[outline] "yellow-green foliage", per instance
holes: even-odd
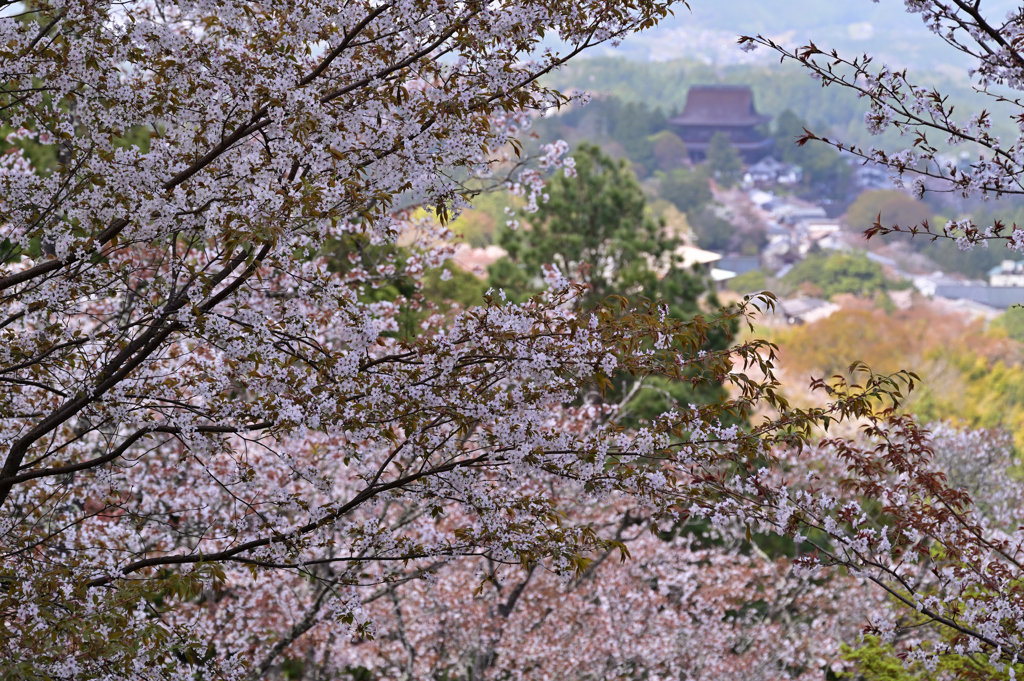
[[[953,655],[940,657],[935,671],[928,671],[919,663],[913,663],[906,667],[891,645],[882,643],[877,636],[865,636],[863,642],[858,646],[842,645],[840,656],[843,660],[851,664],[853,668],[831,677],[843,681],[937,681],[941,679],[959,678],[982,679],[1000,681],[1010,679],[1008,669],[998,671],[987,662],[986,656],[964,657]],[[1016,679],[1024,673],[1024,665],[1015,665]]]
[[[1024,307],[1016,306],[1009,309],[999,317],[992,322],[992,328],[1001,330],[1009,337],[1018,341],[1024,342]]]
[[[471,246],[482,247],[494,243],[496,229],[508,219],[505,214],[505,207],[520,208],[523,200],[505,191],[497,192],[485,192],[473,198],[471,208],[464,210],[461,216],[450,224],[449,228]]]
[[[902,661],[896,655],[891,645],[882,644],[878,637],[866,636],[862,645],[855,647],[843,644],[840,657],[845,661],[853,664],[853,670],[839,674],[838,678],[844,681],[917,681],[927,678],[906,669]]]
[[[473,209],[467,209],[454,221],[448,227],[471,247],[484,247],[492,243],[496,224],[495,220],[489,214]]]
[[[813,253],[792,268],[783,279],[784,283],[795,288],[808,283],[824,297],[829,298],[835,295],[845,293],[867,296],[889,289],[906,287],[904,283],[888,281],[880,265],[868,259],[866,255],[859,253],[831,252],[833,253]]]
[[[464,242],[473,247],[484,247],[495,242],[495,233],[500,225],[504,225],[508,218],[505,213],[506,206],[518,211],[524,204],[523,199],[503,190],[485,192],[473,197],[471,207],[464,209],[460,215],[446,225],[456,236],[455,240]],[[436,221],[438,216],[431,210],[418,207],[410,216],[415,220],[429,219]]]
[[[58,146],[41,144],[31,137],[26,137],[12,143],[7,141],[8,136],[16,129],[7,125],[0,125],[0,154],[5,154],[13,147],[20,147],[38,173],[47,174],[53,170],[58,164]],[[112,142],[115,146],[124,148],[137,147],[144,153],[148,152],[150,144],[150,128],[146,126],[133,126],[121,137],[112,138]]]
[[[931,386],[926,385],[921,397],[914,405],[914,411],[924,420],[949,420],[962,423],[975,428],[992,428],[1001,427],[1013,433],[1017,448],[1024,450],[1024,367],[1017,363],[1009,364],[1002,360],[991,361],[984,356],[967,353],[948,357],[938,355],[937,359],[949,359],[952,367],[959,372],[961,388],[955,392],[940,391]]]
[[[674,169],[683,167],[687,164],[688,156],[687,148],[683,140],[671,131],[664,130],[646,138],[650,145],[655,162],[656,170],[663,171],[670,171]]]
[[[853,361],[861,360],[878,373],[890,373],[903,369],[914,371],[922,377],[922,383],[912,395],[906,407],[925,421],[948,421],[976,428],[1003,428],[1013,433],[1017,447],[1024,451],[1024,347],[1001,331],[986,331],[981,323],[967,320],[960,316],[942,314],[931,308],[916,308],[905,311],[883,311],[866,302],[851,304],[826,319],[780,333],[777,337],[784,365],[794,384],[806,384],[806,379],[843,374]]]
[[[487,289],[487,284],[476,276],[459,268],[448,260],[441,268],[427,271],[424,276],[422,293],[424,298],[434,303],[442,310],[450,308],[455,303],[464,309],[484,304],[484,294]],[[446,281],[442,279],[441,273],[447,270],[452,276]]]
[[[766,287],[766,277],[763,271],[759,270],[753,270],[737,276],[728,281],[728,288],[733,291],[740,293],[749,293],[763,291]]]

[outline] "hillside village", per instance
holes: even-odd
[[[787,324],[811,322],[839,309],[812,283],[793,280],[798,265],[811,257],[823,262],[832,254],[851,254],[867,260],[886,280],[885,294],[889,302],[902,310],[926,298],[944,309],[991,320],[1013,305],[1024,304],[1024,263],[983,253],[990,264],[978,273],[944,268],[927,254],[936,251],[948,261],[957,257],[955,243],[932,245],[925,240],[864,240],[865,214],[905,225],[932,218],[930,208],[896,186],[885,170],[820,145],[790,146],[786,138],[801,130],[804,123],[788,112],[776,118],[758,112],[751,87],[714,85],[691,87],[682,111],[658,119],[656,113],[633,105],[606,101],[591,105],[597,112],[579,111],[539,122],[540,138],[562,136],[578,144],[590,136],[606,151],[627,160],[649,196],[651,209],[684,239],[677,254],[683,267],[700,269],[718,290],[746,294],[767,288],[781,295],[778,320]],[[462,244],[455,261],[461,268],[478,274],[506,253],[494,243],[479,243],[474,246]],[[710,200],[703,205],[691,198],[696,189],[686,183],[707,185]],[[657,132],[641,138],[644,126]]]

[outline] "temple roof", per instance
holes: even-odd
[[[669,120],[670,124],[685,126],[742,127],[759,125],[771,121],[771,116],[760,114],[755,109],[752,90],[747,86],[695,86],[690,88],[683,112],[678,116]]]
[[[774,144],[773,138],[765,138],[757,141],[743,141],[739,142],[731,141],[730,144],[738,151],[742,152],[749,151],[753,152],[769,150]],[[704,141],[696,141],[684,138],[683,137],[688,149],[694,151],[706,151],[710,146],[710,142]]]

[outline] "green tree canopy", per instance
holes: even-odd
[[[498,243],[510,253],[506,262],[495,263],[490,269],[491,281],[513,298],[523,298],[542,287],[543,265],[555,264],[563,274],[592,287],[583,304],[592,304],[610,295],[641,295],[653,299],[670,290],[666,280],[685,279],[686,298],[690,301],[688,311],[695,311],[694,302],[703,290],[703,284],[691,274],[669,267],[673,251],[680,244],[676,238],[668,235],[662,225],[645,214],[645,197],[635,177],[624,160],[615,161],[595,146],[586,144],[575,151],[576,173],[572,178],[557,173],[548,186],[549,198],[531,218],[529,224],[516,230],[505,228],[499,232]]]
[[[721,132],[716,132],[712,137],[706,155],[706,162],[711,175],[721,186],[730,187],[735,184],[741,179],[743,164],[740,156],[727,135]]]
[[[499,231],[498,242],[510,255],[489,267],[491,285],[503,290],[508,298],[519,301],[543,288],[543,265],[553,263],[571,279],[588,283],[592,289],[581,303],[585,308],[611,295],[662,301],[673,316],[690,317],[701,313],[700,299],[709,293],[701,276],[682,268],[674,251],[682,244],[659,222],[645,215],[645,196],[625,160],[616,161],[591,144],[575,150],[576,176],[568,178],[559,173],[548,183],[549,200],[542,204],[527,226]],[[682,404],[713,401],[724,395],[719,389],[695,391],[687,382],[647,379],[623,411],[621,423],[654,417],[675,403]],[[730,340],[724,332],[709,336],[708,349],[726,347]],[[617,379],[607,399],[618,400],[630,390]],[[708,301],[713,308],[719,305],[712,292]]]
[[[644,103],[627,102],[618,110],[611,129],[611,138],[623,146],[630,161],[642,166],[642,174],[646,175],[656,167],[655,144],[652,136],[665,128],[665,117],[660,109],[650,109]]]
[[[796,142],[804,134],[804,130],[812,126],[787,108],[776,118],[774,135],[776,140],[776,153],[782,161],[800,166],[803,172],[802,184],[806,190],[813,190],[834,199],[845,199],[849,190],[851,174],[850,167],[835,148],[819,143],[811,143],[800,146]]]
[[[691,224],[693,232],[697,238],[697,244],[704,249],[719,252],[728,251],[733,244],[737,230],[728,220],[724,219],[709,205],[692,217]]]
[[[927,205],[898,190],[875,190],[862,193],[847,210],[846,221],[851,229],[861,231],[869,229],[880,217],[882,224],[889,226],[896,224],[902,227],[911,227],[931,218],[933,210]]]
[[[972,278],[987,278],[989,271],[1011,255],[1003,248],[976,248],[969,250],[962,250],[954,239],[938,239],[934,241],[922,238],[909,240],[910,246],[935,262],[940,270],[960,273]],[[997,200],[984,205],[971,213],[971,218],[979,225],[992,225],[998,221],[1008,225],[1024,225],[1024,207],[1019,205],[1019,200],[1010,199]],[[936,216],[931,221],[932,229],[939,229],[945,226],[947,219],[941,216]]]
[[[328,241],[321,253],[329,258],[328,269],[333,272],[349,271],[353,266],[372,273],[382,267],[392,267],[392,274],[386,279],[360,289],[359,300],[366,303],[406,301],[395,318],[398,331],[384,331],[384,335],[401,337],[407,339],[417,336],[421,331],[421,322],[433,313],[447,313],[454,308],[464,309],[483,304],[487,285],[473,274],[463,271],[450,260],[445,262],[442,267],[428,270],[419,277],[420,283],[401,266],[412,254],[407,248],[391,244],[375,244],[362,235],[351,235]]]
[[[616,96],[599,94],[586,107],[576,106],[568,107],[557,115],[538,119],[535,129],[538,135],[537,143],[549,143],[562,138],[573,144],[583,140],[602,145],[607,149],[616,148],[634,164],[634,168],[642,177],[657,169],[670,169],[679,165],[673,159],[679,151],[680,140],[676,137],[675,141],[662,135],[666,130],[666,116],[660,108],[652,108],[643,102],[625,101]]]
[[[880,265],[870,260],[863,253],[812,253],[806,259],[795,265],[783,278],[784,283],[794,286],[810,284],[820,289],[826,298],[843,293],[867,296],[893,288],[887,281]]]
[[[1024,342],[1024,307],[1015,306],[1008,309],[1001,315],[993,321],[993,326],[1003,330],[1011,338],[1018,341]]]
[[[654,169],[665,172],[683,168],[688,164],[688,150],[683,140],[673,132],[668,130],[661,131],[647,138],[651,146]]]
[[[680,168],[669,172],[656,174],[660,184],[659,193],[660,197],[673,203],[680,211],[684,212],[701,248],[717,251],[728,250],[732,239],[736,231],[734,226],[717,215],[712,208],[713,196],[708,183],[709,166],[705,164],[692,170]]]
[[[708,173],[706,167],[700,166],[693,170],[681,168],[656,174],[660,184],[659,196],[672,203],[691,220],[703,210],[706,205],[712,201],[713,197],[708,184]]]
[[[758,292],[765,290],[767,283],[767,279],[764,271],[760,270],[752,270],[735,277],[728,282],[729,289],[742,294]]]

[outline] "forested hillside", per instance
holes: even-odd
[[[695,58],[683,58],[659,62],[640,61],[617,56],[582,60],[569,64],[546,79],[549,84],[563,91],[584,90],[595,95],[612,94],[626,102],[641,103],[668,113],[683,109],[688,89],[693,85],[716,84],[743,84],[753,88],[758,110],[776,116],[788,109],[796,111],[820,133],[830,135],[849,143],[883,146],[901,144],[900,135],[894,131],[873,137],[865,129],[862,121],[869,105],[852,91],[840,88],[824,88],[798,67],[773,61],[761,64],[712,65]],[[1000,105],[978,95],[966,80],[966,68],[956,73],[934,71],[916,72],[924,84],[938,88],[949,97],[955,108],[967,112],[981,105],[1000,112]],[[1009,139],[1016,133],[1012,121],[1005,117],[994,116],[994,132]]]

